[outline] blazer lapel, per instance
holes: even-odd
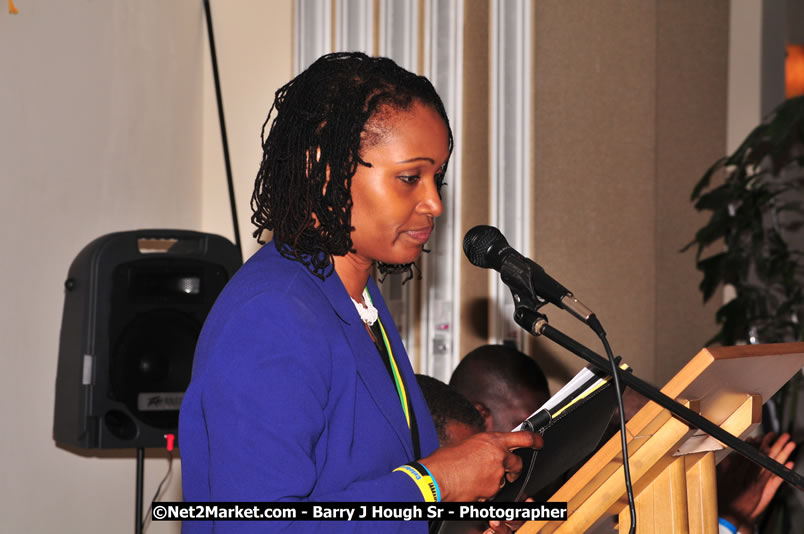
[[[351,299],[337,274],[334,273],[323,281],[322,291],[343,323],[343,332],[355,360],[358,375],[380,411],[392,427],[408,457],[412,458],[413,452],[411,436],[396,389],[381,358],[357,312]],[[393,324],[387,316],[380,317],[387,331]],[[370,291],[374,300],[378,294],[376,286],[370,281]],[[393,346],[394,353],[399,359],[397,347]],[[409,381],[408,377],[404,376],[407,385]],[[405,367],[409,367],[409,363],[405,362]],[[389,338],[393,335],[389,332]],[[405,355],[404,351],[399,353]]]
[[[380,291],[374,280],[370,278],[368,282],[369,291],[378,310],[380,319],[385,326],[399,370],[402,375],[417,423],[420,444],[422,456],[427,456],[438,447],[438,439],[430,411],[419,386],[410,360],[388,309],[380,295]]]

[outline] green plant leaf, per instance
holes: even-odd
[[[705,303],[725,284],[733,285],[738,296],[717,310],[716,319],[720,329],[710,341],[731,344],[749,338],[749,330],[762,342],[781,341],[803,337],[803,331],[797,317],[804,317],[804,251],[793,248],[787,238],[804,226],[804,96],[788,100],[779,106],[751,131],[733,153],[715,161],[693,188],[690,199],[697,212],[711,212],[707,222],[696,231],[693,239],[682,248],[682,252],[696,246],[696,265],[701,274],[699,288]],[[719,244],[722,248],[704,259],[704,251]],[[713,186],[714,174],[723,172],[723,181]]]
[[[698,259],[702,251],[705,247],[724,238],[729,230],[729,218],[728,214],[721,212],[714,212],[707,225],[698,230],[695,235],[695,241],[699,246],[697,257]]]
[[[701,211],[720,211],[729,212],[729,206],[734,203],[735,197],[732,184],[725,183],[700,196],[695,205],[696,210]]]
[[[698,262],[697,267],[704,275],[699,287],[703,295],[703,302],[707,302],[711,297],[719,286],[724,283],[724,273],[727,262],[728,255],[725,251],[721,253],[716,254]]]
[[[724,157],[720,159],[707,170],[704,175],[694,187],[690,198],[691,202],[698,198],[702,190],[708,187],[711,181],[711,177],[724,165],[728,158]]]

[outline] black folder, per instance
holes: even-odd
[[[608,376],[590,390],[582,390],[566,404],[562,404],[546,424],[538,425],[543,416],[539,411],[527,420],[536,420],[536,424],[527,429],[540,432],[544,439],[544,445],[540,450],[520,449],[513,451],[523,459],[523,469],[519,478],[512,483],[506,483],[493,500],[504,502],[518,502],[532,496],[536,501],[546,501],[554,491],[544,494],[546,489],[555,490],[597,450],[602,443],[617,406],[616,394],[613,382]]]
[[[540,450],[520,449],[513,452],[523,459],[523,469],[519,478],[512,483],[506,483],[493,500],[497,502],[519,502],[531,497],[537,502],[546,501],[599,447],[607,436],[606,431],[617,408],[616,392],[612,377],[588,366],[538,410],[514,430],[524,429],[539,432],[544,437],[544,445]],[[431,525],[430,532],[441,534],[460,534],[484,531],[488,524],[472,521],[444,521],[437,525]],[[621,371],[630,371],[627,365],[621,365]]]

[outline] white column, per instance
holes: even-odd
[[[319,57],[332,51],[332,19],[333,15],[330,0],[295,0],[294,33],[294,59],[293,63],[294,75],[299,74]]]
[[[391,58],[404,68],[416,73],[419,47],[418,38],[418,0],[381,0],[379,4],[379,55]],[[415,298],[414,291],[416,282],[411,281],[403,285],[403,276],[388,276],[379,286],[411,360],[415,363],[418,350],[416,345],[414,324],[415,310]]]
[[[425,0],[424,74],[431,80],[443,100],[455,138],[455,146],[445,181],[449,184],[441,191],[445,211],[436,224],[436,230],[430,241],[431,253],[424,256],[424,296],[422,320],[422,372],[446,381],[459,360],[460,298],[460,263],[462,256],[462,239],[460,223],[461,203],[461,162],[463,47],[463,20],[464,6],[462,0]]]
[[[336,24],[335,51],[358,51],[373,55],[373,41],[374,31],[373,22],[374,4],[373,0],[336,0]]]
[[[526,256],[530,256],[531,224],[531,112],[531,2],[527,0],[496,0],[492,7],[491,40],[491,184],[491,224],[499,228],[511,246]],[[492,344],[513,341],[521,348],[526,333],[512,320],[514,305],[510,291],[501,281],[497,271],[490,271],[491,283],[490,335]]]

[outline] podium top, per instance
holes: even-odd
[[[745,398],[746,394],[760,395],[764,403],[804,365],[804,342],[749,345],[704,348],[683,367],[660,391],[674,399],[698,401],[701,414],[714,423],[720,425]]]

